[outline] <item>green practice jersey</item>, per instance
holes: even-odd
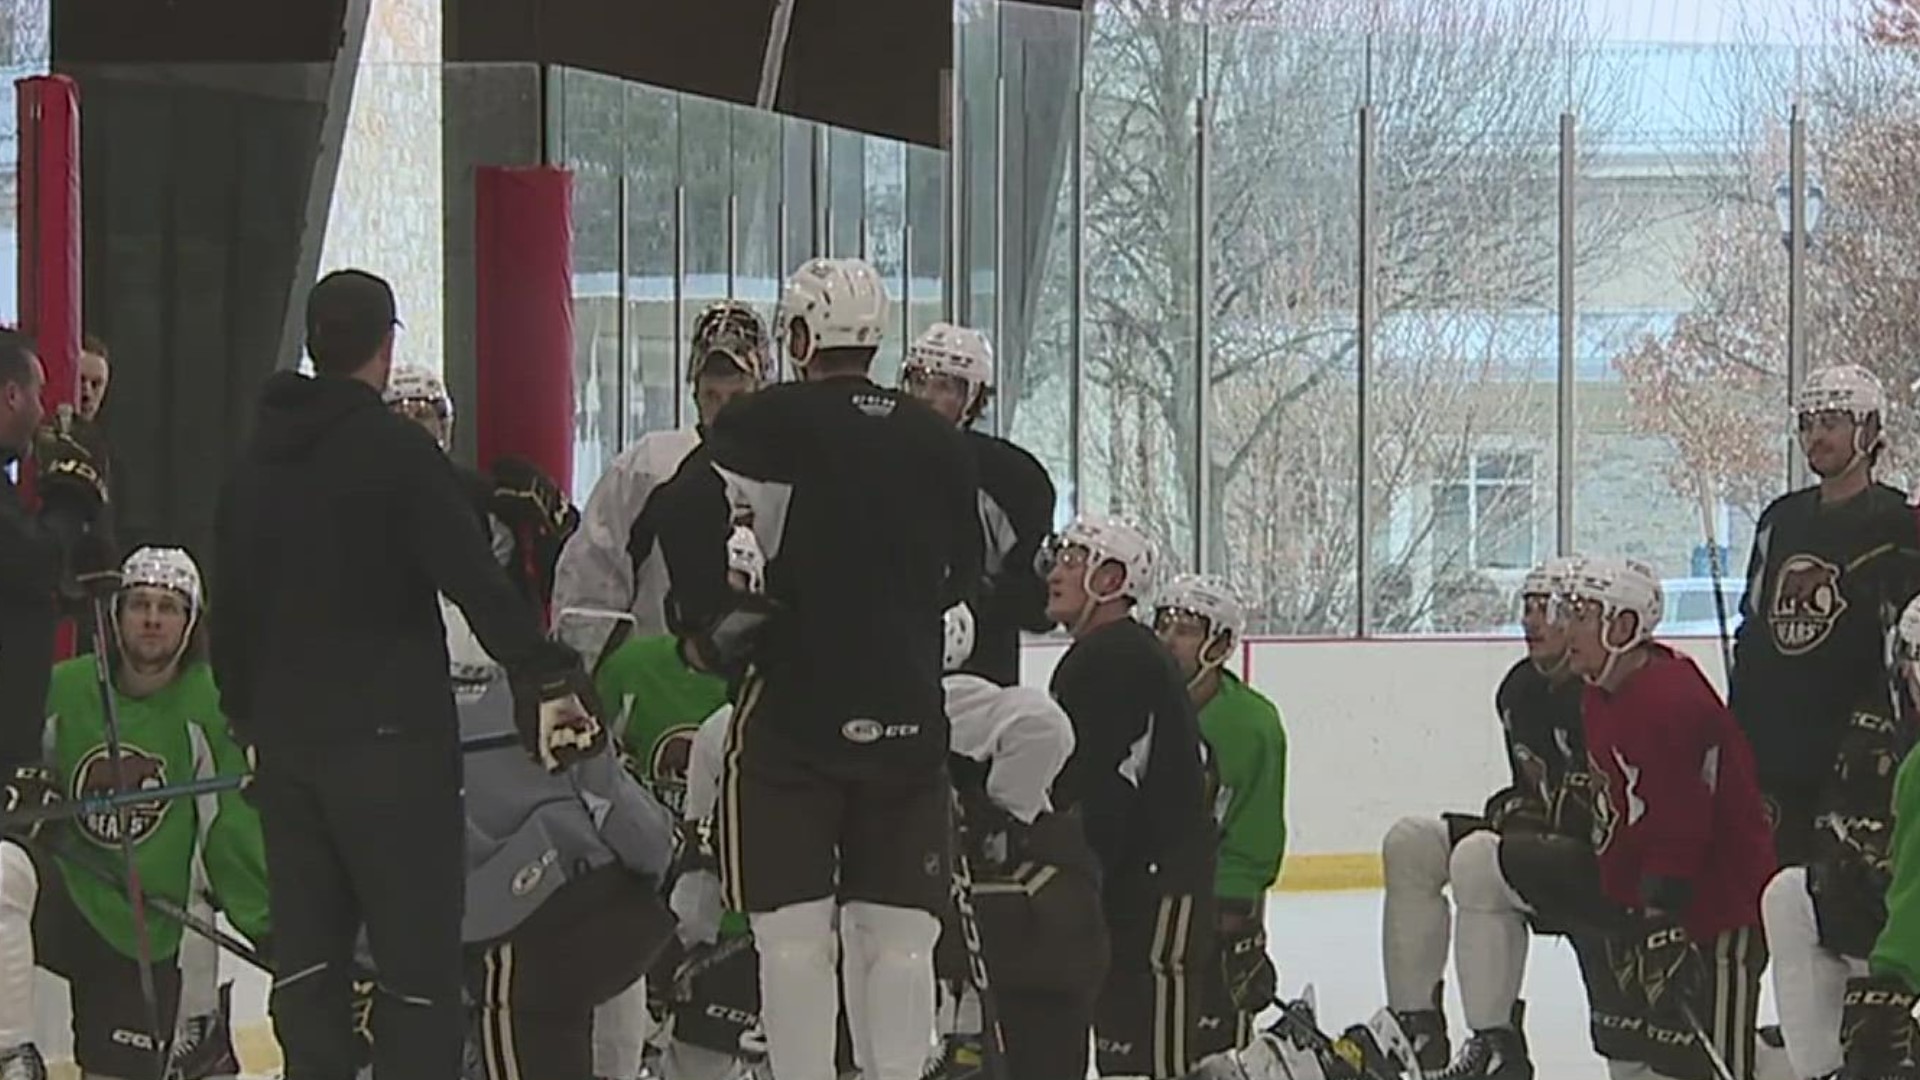
[[[608,733],[623,746],[632,770],[677,817],[684,813],[687,770],[696,731],[703,720],[726,702],[727,688],[723,679],[689,669],[679,656],[676,639],[670,635],[628,639],[603,660],[596,675],[596,686],[604,707],[613,716]]]
[[[1874,973],[1899,975],[1911,989],[1920,989],[1920,752],[1908,753],[1897,774],[1894,796],[1894,827],[1890,852],[1893,878],[1885,896],[1888,918],[1875,943],[1870,960]]]
[[[1277,879],[1286,846],[1285,794],[1287,745],[1281,717],[1274,703],[1233,675],[1222,670],[1218,692],[1199,712],[1201,732],[1211,750],[1219,785],[1213,810],[1222,830],[1215,889],[1218,897],[1239,900],[1260,900]]]
[[[144,891],[187,905],[196,856],[202,862],[213,902],[246,937],[259,942],[269,929],[267,881],[260,825],[255,811],[234,790],[215,795],[140,804],[127,808],[126,818]],[[134,788],[171,786],[218,774],[240,775],[248,772],[243,753],[231,739],[208,664],[192,663],[169,685],[144,699],[115,695],[127,785]],[[101,797],[114,791],[114,771],[106,748],[101,697],[92,656],[62,662],[53,668],[47,700],[49,764],[65,798]],[[124,892],[73,866],[64,855],[56,858],[75,906],[104,939],[127,957],[139,956],[134,919]],[[122,869],[117,814],[110,812],[81,814],[60,827],[60,839],[118,876]],[[150,919],[146,925],[155,958],[171,957],[178,949],[183,929],[169,919]]]

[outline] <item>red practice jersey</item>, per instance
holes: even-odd
[[[1595,839],[1604,890],[1611,900],[1626,907],[1641,908],[1641,882],[1652,875],[1689,882],[1692,900],[1682,919],[1695,941],[1707,941],[1730,929],[1760,926],[1759,898],[1777,863],[1750,745],[1714,689],[1691,660],[1655,643],[1648,661],[1614,694],[1590,685],[1584,692],[1583,722],[1596,785]]]

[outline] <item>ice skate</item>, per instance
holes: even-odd
[[[1430,1075],[1432,1080],[1532,1080],[1535,1071],[1528,1057],[1524,1040],[1515,1029],[1497,1028],[1473,1033],[1462,1046],[1459,1054],[1444,1070]]]
[[[0,1054],[0,1080],[47,1080],[48,1073],[42,1057],[34,1044],[24,1043]]]
[[[1444,984],[1436,984],[1433,991],[1433,1008],[1421,1010],[1394,1010],[1392,1014],[1400,1029],[1411,1043],[1415,1059],[1422,1070],[1428,1073],[1438,1072],[1447,1066],[1452,1055],[1445,1014],[1442,1008]]]
[[[930,1062],[927,1069],[922,1075],[922,1080],[979,1080],[987,1075],[984,1044],[981,1036],[974,1034],[952,1034],[944,1037],[941,1053]]]
[[[230,1020],[232,982],[220,985],[217,1008],[212,1012],[189,1018],[170,1050],[166,1077],[170,1080],[226,1080],[240,1074],[240,1064],[231,1037]]]

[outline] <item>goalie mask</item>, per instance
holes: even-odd
[[[1154,604],[1153,626],[1163,639],[1177,632],[1182,622],[1197,621],[1202,637],[1195,660],[1196,667],[1190,679],[1197,680],[1206,672],[1222,666],[1243,637],[1248,613],[1231,585],[1219,577],[1197,574],[1181,574],[1161,591]]]
[[[884,286],[872,266],[861,259],[813,259],[803,264],[786,282],[778,305],[775,330],[782,354],[798,370],[804,370],[822,350],[848,348],[875,349],[880,344],[891,306]]]
[[[1808,373],[1794,402],[1795,426],[1805,450],[1818,430],[1823,417],[1844,416],[1853,423],[1852,456],[1832,475],[1840,475],[1864,458],[1870,461],[1874,453],[1883,446],[1887,398],[1880,380],[1863,366],[1841,364],[1824,367]]]
[[[1554,598],[1554,620],[1568,626],[1573,637],[1570,649],[1578,649],[1579,636],[1571,624],[1597,623],[1597,643],[1605,655],[1597,671],[1582,674],[1589,683],[1603,683],[1613,670],[1620,656],[1651,640],[1663,616],[1664,602],[1662,585],[1650,567],[1636,560],[1617,557],[1599,557],[1576,560],[1568,569]],[[1633,630],[1625,641],[1616,641],[1613,632],[1617,617],[1630,612],[1635,616]]]
[[[943,380],[960,400],[956,422],[965,425],[977,420],[991,398],[994,375],[993,351],[987,337],[980,331],[944,322],[937,322],[924,331],[908,348],[901,378],[902,388],[931,403]]]
[[[693,320],[687,376],[689,385],[695,381],[711,355],[717,352],[727,357],[738,371],[759,383],[769,383],[777,380],[778,370],[770,345],[766,328],[759,315],[749,305],[726,299],[708,306]]]
[[[177,663],[188,649],[203,611],[203,581],[197,564],[184,549],[149,547],[138,548],[124,562],[121,569],[120,602],[114,628],[122,653],[126,652],[125,631],[119,624],[124,615],[125,601],[133,590],[143,588],[161,589],[174,594],[184,602],[186,609],[186,622],[179,642],[167,664]]]
[[[944,636],[942,666],[943,672],[953,672],[959,670],[973,654],[976,635],[976,620],[968,604],[962,603],[949,608],[943,615]]]
[[[433,435],[443,450],[450,446],[454,417],[453,402],[440,376],[419,365],[398,363],[393,365],[382,398],[390,410],[423,426]]]
[[[745,526],[735,526],[727,544],[728,569],[730,574],[739,573],[746,579],[743,591],[753,593],[763,592],[765,587],[765,560],[764,555],[752,530]]]

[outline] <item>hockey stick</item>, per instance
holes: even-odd
[[[272,974],[273,969],[259,952],[242,940],[221,930],[215,925],[196,916],[164,896],[147,896],[147,902],[154,912],[209,940],[262,971]],[[69,843],[54,844],[56,852],[68,862],[102,883],[117,888],[123,888],[122,883],[115,874]]]
[[[128,804],[122,803],[113,808],[137,946],[139,985],[155,1050],[155,1077],[165,1078],[171,1032],[163,1034],[159,1020],[160,1011],[154,977],[151,941],[146,920],[145,894],[138,868]],[[116,700],[108,649],[108,628],[114,615],[111,592],[97,591],[93,598],[94,625],[93,629],[96,677],[101,698],[103,730],[115,794],[130,792],[124,767],[125,755],[118,721]]]
[[[1706,1054],[1719,1080],[1742,1080],[1734,1075],[1715,1044],[1708,1036],[1705,1028],[1699,1020],[1691,1004],[1683,1001],[1679,1003],[1680,1010]]]
[[[973,902],[973,883],[968,856],[962,847],[956,845],[950,879],[951,893],[969,965],[969,975],[980,1001],[983,1049],[988,1080],[1009,1080],[1009,1072],[997,1000],[991,988]]]
[[[175,785],[127,791],[117,791],[113,794],[65,801],[46,806],[32,807],[0,815],[0,831],[33,824],[119,810],[125,807],[190,798],[237,789],[243,785],[247,778],[236,775],[219,775]]]

